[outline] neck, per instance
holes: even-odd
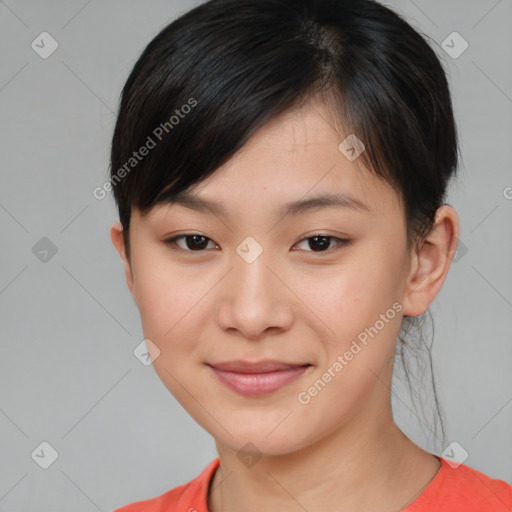
[[[366,510],[385,512],[400,510],[415,499],[434,477],[440,466],[439,460],[417,446],[405,436],[393,421],[390,402],[386,408],[377,411],[371,408],[360,413],[358,418],[303,449],[286,454],[262,456],[253,466],[247,467],[238,459],[236,451],[217,443],[220,466],[213,479],[208,504],[210,512],[222,512],[276,510],[283,512],[295,512],[300,509],[322,512],[335,509],[340,512]]]

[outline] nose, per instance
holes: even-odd
[[[222,282],[221,294],[217,309],[217,320],[221,328],[225,330],[238,331],[241,337],[250,340],[259,340],[272,332],[276,333],[288,330],[293,323],[294,313],[293,305],[294,295],[286,285],[286,279],[283,271],[270,256],[270,251],[264,250],[260,256],[250,263],[235,253],[232,259],[233,268]]]

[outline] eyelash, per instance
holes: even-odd
[[[310,252],[321,256],[323,254],[330,254],[342,248],[351,244],[352,240],[348,239],[344,239],[321,233],[318,233],[302,239],[297,243],[299,243],[318,237],[327,238],[336,241],[337,245],[333,248],[328,249],[324,251],[317,251],[307,250],[304,252]],[[188,237],[197,236],[204,237],[208,241],[212,241],[212,240],[198,233],[185,233],[163,241],[165,244],[171,246],[172,249],[184,252],[197,253],[205,252],[205,249],[196,250],[184,249],[177,245],[177,241]]]

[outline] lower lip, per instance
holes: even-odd
[[[295,380],[307,370],[310,366],[302,366],[265,373],[242,373],[226,371],[211,367],[220,380],[227,386],[238,393],[249,396],[262,396],[276,391]]]

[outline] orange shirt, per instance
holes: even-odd
[[[504,481],[492,478],[463,464],[455,468],[451,466],[447,460],[441,457],[441,466],[437,474],[419,496],[401,512],[512,512],[512,486]],[[206,466],[200,475],[188,483],[170,490],[156,498],[133,503],[113,511],[118,512],[209,512],[207,505],[207,496],[209,484],[216,470],[219,466],[219,458],[216,458]]]

